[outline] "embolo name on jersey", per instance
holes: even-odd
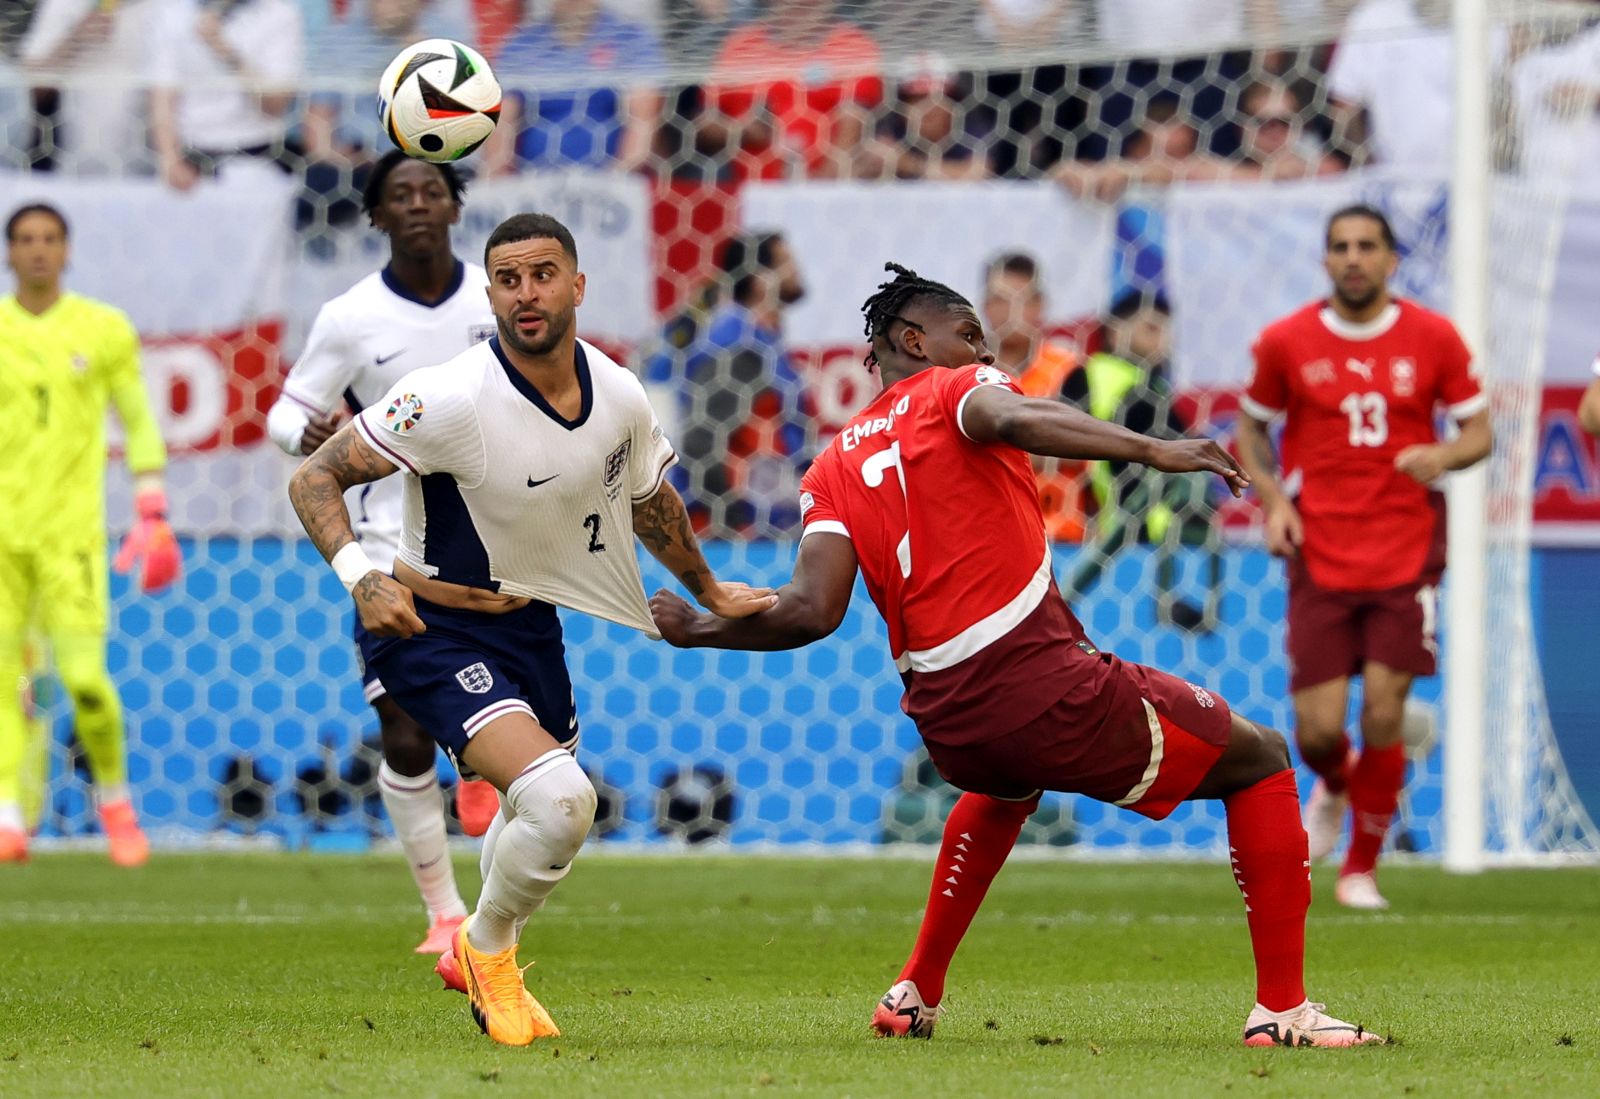
[[[409,373],[356,419],[365,441],[403,470],[403,517],[398,559],[422,573],[449,582],[543,600],[657,635],[646,603],[633,535],[632,506],[657,493],[675,456],[636,377],[590,344],[578,340],[575,359],[583,402],[575,417],[565,419],[505,358],[495,338],[444,363]]]
[[[377,401],[400,378],[418,368],[442,362],[493,336],[497,327],[486,295],[487,277],[483,267],[458,261],[446,295],[431,305],[416,298],[385,269],[367,276],[320,308],[302,353],[284,382],[284,396],[314,414],[325,414],[342,409],[354,413]],[[349,502],[357,537],[374,560],[386,568],[398,549],[402,499],[398,483],[379,482],[352,490]]]

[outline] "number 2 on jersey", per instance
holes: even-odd
[[[1388,440],[1387,401],[1383,393],[1369,392],[1362,394],[1351,393],[1344,398],[1339,407],[1349,418],[1349,444],[1353,447],[1380,447]]]
[[[892,467],[895,471],[902,491],[902,498],[906,503],[906,530],[897,547],[897,557],[903,578],[909,578],[911,570],[911,552],[909,532],[908,496],[898,440],[887,449],[872,455],[863,462],[860,468],[864,481],[869,488],[878,488],[884,484],[886,472]]]
[[[584,518],[583,525],[590,533],[588,545],[588,552],[592,553],[603,552],[606,548],[605,544],[600,540],[601,522],[601,516],[597,513],[591,513]]]

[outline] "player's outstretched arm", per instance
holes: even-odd
[[[349,487],[382,479],[397,472],[398,467],[379,455],[360,438],[353,423],[347,424],[302,463],[290,480],[288,492],[292,503],[311,540],[332,567],[354,599],[363,626],[377,635],[407,637],[426,629],[415,613],[411,592],[373,564],[356,541],[344,495]]]
[[[704,607],[721,617],[732,619],[742,618],[770,608],[777,599],[770,588],[752,588],[742,583],[718,581],[706,561],[681,498],[671,485],[663,483],[653,495],[633,505],[632,514],[635,534],[653,556],[674,574]]]
[[[1165,472],[1210,472],[1222,477],[1236,497],[1251,481],[1229,452],[1209,439],[1157,439],[1096,418],[1071,405],[1057,401],[1026,397],[997,386],[983,386],[970,392],[961,411],[963,433],[978,443],[1006,443],[1033,454],[1057,458],[1138,462]]]
[[[663,589],[650,599],[651,612],[664,639],[675,646],[771,651],[797,648],[832,634],[843,619],[851,597],[858,563],[850,538],[840,534],[818,533],[803,538],[791,581],[778,590],[776,605],[758,614],[735,620],[698,612],[682,598]]]

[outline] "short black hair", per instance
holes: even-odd
[[[724,244],[717,267],[727,283],[732,299],[742,304],[747,304],[761,274],[775,269],[775,250],[783,240],[782,233],[767,231],[738,234],[728,239]]]
[[[578,258],[574,238],[565,225],[550,215],[539,213],[520,213],[503,220],[491,233],[485,245],[484,266],[488,266],[490,254],[494,248],[504,244],[536,239],[553,239],[560,243],[563,250],[576,265]]]
[[[1370,204],[1358,203],[1342,207],[1331,214],[1327,222],[1325,232],[1325,246],[1331,243],[1331,232],[1334,224],[1340,220],[1351,217],[1359,217],[1371,220],[1378,224],[1382,238],[1388,248],[1392,251],[1398,250],[1397,240],[1389,220],[1383,212]]]
[[[1171,308],[1168,299],[1162,291],[1145,288],[1132,287],[1124,290],[1114,299],[1109,311],[1109,317],[1115,320],[1122,321],[1130,319],[1146,309],[1150,309],[1165,316],[1171,316]]]
[[[877,291],[863,303],[862,310],[865,320],[865,332],[870,344],[875,344],[880,337],[886,339],[892,323],[903,318],[901,314],[912,305],[927,301],[949,309],[964,307],[975,312],[970,301],[946,285],[923,278],[913,271],[894,262],[887,262],[884,269],[896,275],[894,279],[879,284]],[[876,361],[876,350],[870,348],[865,360],[869,366]]]
[[[384,184],[391,173],[401,164],[414,159],[399,150],[390,150],[372,166],[362,190],[362,207],[370,222],[381,203]],[[449,189],[452,200],[459,206],[463,204],[466,191],[466,182],[452,164],[420,161],[437,170]]]
[[[55,219],[59,225],[64,239],[70,238],[70,230],[66,219],[59,209],[47,203],[36,202],[23,205],[15,210],[8,219],[6,225],[6,237],[9,243],[14,240],[16,228],[24,218],[38,214],[46,215]]]
[[[997,275],[1011,275],[1023,278],[1036,287],[1039,280],[1039,267],[1037,262],[1031,255],[1021,252],[1005,252],[994,257],[986,264],[983,272],[985,289]]]

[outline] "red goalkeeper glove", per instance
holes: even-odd
[[[167,499],[162,489],[145,489],[136,496],[137,522],[124,539],[113,564],[117,573],[129,573],[140,558],[144,559],[139,578],[141,590],[146,593],[159,591],[177,580],[181,572],[181,551],[167,519]]]

